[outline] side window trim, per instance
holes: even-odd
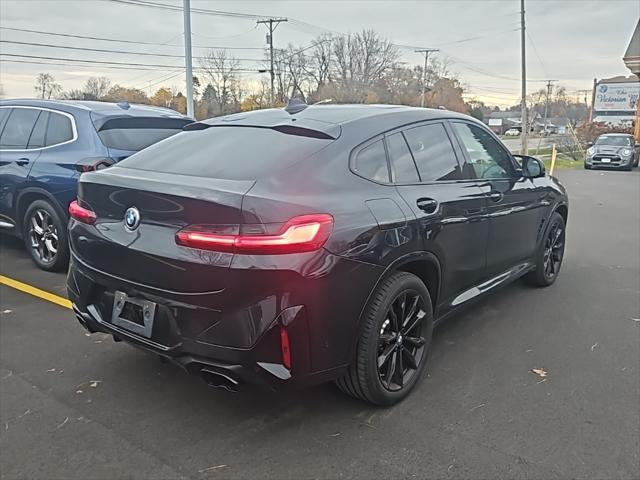
[[[361,143],[354,148],[352,150],[349,156],[349,161],[348,165],[349,169],[354,175],[379,185],[392,185],[391,176],[391,170],[388,151],[386,143],[384,139],[385,134],[379,134]],[[388,182],[380,182],[362,175],[355,167],[355,161],[359,153],[363,150],[377,142],[377,141],[381,141],[385,152],[385,158],[387,169],[387,173],[389,180]]]
[[[73,136],[70,140],[53,145],[30,149],[26,148],[22,149],[4,149],[0,148],[0,151],[9,152],[38,151],[56,147],[74,142],[78,139],[77,129],[75,119],[73,115],[62,111],[49,108],[32,106],[12,105],[5,106],[0,106],[0,108],[9,108],[14,110],[17,109],[30,109],[43,111],[47,111],[65,116],[70,119]],[[5,121],[5,125],[3,128],[3,132],[9,120],[9,117],[13,114],[12,110]],[[47,129],[50,118],[50,115],[47,121]],[[32,131],[29,135],[29,138],[33,132],[33,128]],[[45,131],[45,139],[46,137],[46,129]],[[34,127],[35,129],[35,122]]]
[[[6,107],[0,107],[1,108],[5,108],[9,110],[9,112],[1,125],[0,123],[0,137],[1,137],[7,124],[9,119],[13,113],[13,107],[8,106]]]
[[[496,143],[501,150],[506,153],[509,159],[511,168],[510,176],[515,179],[519,178],[518,172],[518,168],[513,156],[509,150],[505,148],[501,141],[496,138],[494,134],[483,126],[473,122],[467,121],[463,119],[451,119],[449,122],[451,129],[462,152],[466,163],[470,164],[470,157],[462,140],[456,130],[453,124],[458,123],[474,126],[481,129],[489,135]],[[475,178],[477,181],[478,177]]]

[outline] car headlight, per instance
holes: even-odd
[[[586,152],[588,154],[586,155],[592,156],[595,152],[595,148],[593,147],[589,147],[591,148],[588,148]]]
[[[626,148],[622,150],[621,153],[622,156],[627,157],[631,155],[633,150],[627,149]]]

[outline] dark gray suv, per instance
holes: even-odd
[[[617,133],[599,135],[594,143],[590,142],[587,151],[584,165],[585,169],[589,169],[599,167],[616,168],[631,171],[633,167],[638,166],[640,155],[640,144],[635,143],[633,136],[629,134]]]

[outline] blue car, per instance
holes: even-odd
[[[26,100],[0,100],[0,232],[7,232],[22,238],[35,263],[44,270],[59,270],[67,268],[69,256],[67,234],[68,206],[76,197],[77,182],[81,173],[107,167],[150,145],[181,131],[182,127],[193,120],[169,109],[159,107],[90,101]]]

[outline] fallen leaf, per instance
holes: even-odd
[[[635,323],[640,323],[640,318],[632,318],[632,321],[637,322]]]
[[[597,342],[591,346],[591,351],[593,352],[596,347],[597,347],[598,343]]]
[[[2,311],[3,314],[7,314],[12,313],[12,310],[8,309],[6,309]]]
[[[76,390],[75,394],[76,393],[77,394],[81,394],[84,392],[81,390]]]
[[[335,434],[330,434],[331,437],[336,437],[341,435],[341,433],[333,433]]]
[[[203,473],[227,467],[228,466],[224,464],[220,464],[222,465],[219,465],[208,467],[204,469],[199,470],[199,473]]]
[[[56,369],[54,368],[50,368],[52,369],[48,369],[47,372],[56,372]]]
[[[69,421],[69,417],[66,417],[64,421],[56,427],[56,430],[60,429],[62,427]]]
[[[98,386],[99,384],[103,382],[100,380],[92,380],[89,382],[89,386],[93,388],[99,387]]]
[[[483,407],[487,405],[485,403],[481,403],[483,404],[480,404],[474,407],[469,411],[472,412],[477,409]]]
[[[530,371],[543,378],[548,376],[546,370],[544,370],[544,368],[534,368]]]

